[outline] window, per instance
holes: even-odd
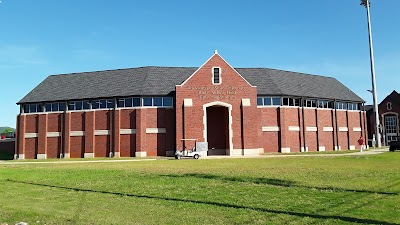
[[[346,110],[347,108],[347,103],[343,102],[336,102],[336,109],[342,109]]]
[[[332,101],[322,100],[318,100],[318,108],[333,108],[333,103]]]
[[[166,107],[172,107],[173,105],[173,98],[171,97],[164,97],[163,100],[163,106]]]
[[[283,98],[283,102],[282,105],[287,106],[300,106],[300,99],[296,98]]]
[[[142,106],[150,107],[154,106],[155,107],[172,107],[173,105],[173,98],[171,97],[146,97],[144,98],[124,98],[118,99],[117,103],[117,107],[119,108],[130,107],[139,107],[141,106],[141,102],[143,102]],[[111,102],[110,104],[107,104],[110,106]]]
[[[257,100],[257,105],[260,106],[280,106],[281,104],[281,98],[277,97],[258,97]]]
[[[45,110],[46,112],[50,112],[65,111],[66,107],[64,106],[66,106],[65,102],[57,102],[55,103],[46,103],[45,106]]]
[[[385,133],[388,134],[397,134],[397,117],[392,115],[388,116],[386,116],[384,117],[385,129]]]
[[[279,98],[272,98],[272,105],[276,106],[280,106],[281,104],[281,99]]]
[[[317,100],[307,99],[305,100],[304,101],[304,106],[307,107],[315,107],[313,108],[317,107]]]
[[[387,104],[387,110],[392,110],[392,104],[393,103],[389,102]]]
[[[350,110],[359,110],[360,106],[359,108],[359,104],[355,103],[348,103],[347,105],[347,109]]]
[[[71,101],[68,106],[68,110],[86,110],[90,109],[90,102],[88,101]]]
[[[92,109],[107,109],[114,108],[115,104],[115,103],[114,99],[103,99],[101,100],[93,100],[92,103]]]
[[[141,106],[141,103],[140,98],[133,98],[133,100],[131,101],[133,101],[132,105],[133,107],[137,107]]]
[[[263,106],[263,98],[259,97],[257,99],[257,106]]]
[[[43,111],[42,107],[43,109],[43,105],[41,104],[28,104],[24,105],[24,113],[34,113],[41,112]]]
[[[219,67],[215,67],[214,69],[213,67],[213,84],[220,84],[221,82],[220,72],[220,68]]]
[[[152,103],[152,98],[143,98],[143,106],[153,106]]]
[[[153,106],[162,106],[162,98],[160,97],[157,97],[153,98]]]

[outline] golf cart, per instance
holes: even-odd
[[[175,155],[175,159],[181,159],[182,157],[198,159],[201,155],[201,152],[204,151],[202,146],[204,145],[203,142],[197,142],[197,139],[181,139],[182,144],[183,148],[182,150],[176,150]],[[185,144],[188,142],[192,142],[194,143],[192,148],[187,148]],[[207,151],[206,149],[205,151]]]

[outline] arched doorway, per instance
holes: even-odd
[[[220,102],[214,102],[203,105],[204,113],[204,137],[206,142],[208,142],[208,149],[209,147],[208,155],[230,155],[232,147],[232,132],[231,105],[226,103]]]

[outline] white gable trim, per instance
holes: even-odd
[[[234,68],[221,56],[220,56],[216,50],[215,53],[201,66],[190,76],[181,84],[175,86],[181,86],[185,85],[188,81],[189,80],[203,67],[216,55],[219,55],[221,59],[235,72],[251,87],[257,87],[250,84],[239,72]]]

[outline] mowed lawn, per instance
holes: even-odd
[[[153,161],[62,164],[26,164],[10,165],[0,164],[0,223],[12,224],[22,221],[32,224],[349,224],[353,223],[376,224],[400,224],[400,152],[376,155],[327,157],[297,157],[275,158],[238,159],[184,160],[159,160]]]

